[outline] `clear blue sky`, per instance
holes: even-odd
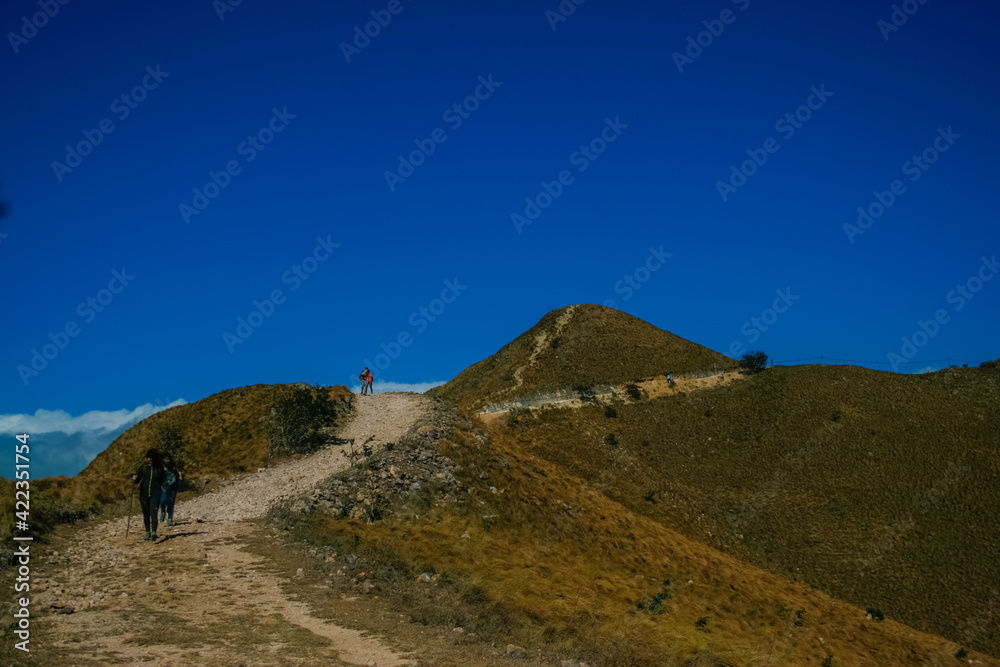
[[[1000,172],[998,3],[927,1],[893,31],[891,2],[766,3],[761,0],[616,3],[588,0],[557,21],[558,2],[244,2],[219,16],[221,1],[68,3],[36,30],[38,1],[13,0],[0,9],[3,108],[0,181],[10,212],[0,225],[0,283],[5,313],[0,369],[0,413],[116,411],[202,396],[245,384],[292,382],[346,383],[402,333],[410,343],[375,379],[415,384],[446,380],[532,326],[546,311],[573,303],[606,303],[718,351],[760,348],[778,360],[820,356],[865,360],[958,358],[978,362],[999,357],[1000,277],[963,297],[952,289],[997,271],[987,261],[1000,252],[996,194]],[[224,338],[276,289],[282,301],[242,343]],[[844,229],[898,179],[895,201],[859,235]],[[511,221],[545,188],[559,194],[529,226]],[[374,17],[389,22],[360,47],[344,48]],[[434,145],[412,174],[397,159],[419,148]],[[730,172],[751,157],[764,161],[744,182]],[[31,376],[32,352],[51,343],[46,367]],[[938,313],[914,351],[902,344]],[[212,171],[224,186],[199,200]],[[934,164],[905,164],[928,149]],[[781,314],[767,312],[788,288]],[[418,313],[421,306],[438,311],[433,322]],[[178,207],[208,204],[195,215]],[[66,156],[81,143],[85,157]]]

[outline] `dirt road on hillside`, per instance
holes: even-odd
[[[32,644],[24,664],[99,665],[122,664],[185,665],[366,665],[384,667],[415,664],[413,658],[391,648],[392,638],[376,638],[317,617],[309,605],[289,597],[274,565],[246,550],[252,540],[262,540],[261,530],[250,523],[283,499],[309,491],[315,483],[350,466],[343,446],[332,446],[306,458],[251,474],[217,491],[177,505],[175,527],[161,526],[158,542],[142,542],[142,519],[133,517],[129,537],[125,540],[125,518],[92,527],[65,530],[48,545],[36,544],[40,558],[34,566]],[[387,393],[358,397],[356,415],[337,434],[344,439],[354,439],[358,450],[365,442],[375,450],[400,438],[428,408],[429,400],[417,394]],[[386,611],[368,607],[368,613],[385,615]]]

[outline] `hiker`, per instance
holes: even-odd
[[[139,500],[143,515],[145,531],[144,541],[157,540],[157,516],[163,477],[162,463],[156,449],[150,449],[147,453],[145,462],[132,477],[134,483],[139,484]]]
[[[373,375],[371,371],[366,368],[367,374],[367,381],[368,391],[369,395],[374,393],[372,386],[373,380]]]
[[[163,456],[163,479],[161,487],[160,506],[160,522],[166,521],[166,526],[174,526],[173,515],[176,497],[180,483],[183,479],[183,474],[173,460],[171,454],[165,453]]]
[[[668,373],[667,376],[667,380],[669,385],[673,385],[674,383],[672,373]]]
[[[370,382],[369,378],[371,374],[369,368],[365,366],[365,368],[359,377],[361,382],[362,394],[363,396],[367,393]]]

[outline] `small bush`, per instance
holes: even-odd
[[[833,657],[832,654],[826,657],[821,664],[821,667],[834,667]]]
[[[561,338],[557,337],[558,338],[554,338],[551,342],[551,347],[554,349],[558,349],[561,345]]]
[[[585,386],[578,386],[573,389],[578,395],[579,399],[584,403],[589,403],[596,402],[596,396],[594,393],[592,388]]]
[[[803,627],[805,624],[805,609],[800,609],[795,611],[795,615],[796,617],[794,623],[795,627]]]
[[[659,615],[666,611],[664,604],[672,598],[672,593],[670,590],[672,580],[669,578],[663,581],[662,590],[654,595],[647,601],[641,601],[636,604],[639,611],[646,611],[652,614]]]
[[[643,398],[643,393],[641,389],[638,385],[634,384],[627,384],[626,387],[626,391],[630,397],[634,400],[638,401]]]
[[[655,490],[649,490],[644,497],[647,502],[654,503],[656,502],[655,495]]]
[[[605,436],[605,443],[609,446],[615,448],[619,447],[619,443],[615,434],[612,433]]]
[[[754,373],[762,371],[766,367],[768,360],[768,356],[762,351],[752,351],[744,354],[739,362],[739,367],[750,373]]]
[[[695,621],[695,627],[700,630],[704,630],[707,626],[709,621],[709,617],[701,617]]]
[[[839,410],[835,410],[831,415],[831,418],[830,418],[832,422],[837,422],[839,421],[841,417],[841,413]]]
[[[965,648],[960,648],[954,655],[956,659],[957,659],[961,660],[966,658],[968,654]]]
[[[608,405],[605,409],[604,414],[606,418],[617,418],[618,414],[616,409],[612,406]]]
[[[779,603],[777,611],[777,616],[782,620],[786,620],[789,618],[789,614],[792,610],[783,603]]]

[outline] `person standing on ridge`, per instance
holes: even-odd
[[[368,380],[370,372],[367,366],[359,376],[361,383],[362,395],[366,395],[368,388]]]
[[[373,375],[371,371],[369,371],[366,366],[368,391],[369,395],[374,393],[372,385],[373,381]]]
[[[160,504],[159,508],[160,516],[160,522],[166,521],[166,526],[174,526],[173,514],[176,497],[180,483],[183,479],[183,475],[169,453],[163,454],[163,479],[161,489]]]
[[[162,490],[163,474],[162,462],[156,449],[150,449],[147,453],[145,462],[132,477],[134,483],[139,484],[139,500],[143,515],[145,532],[144,541],[157,540],[157,513]]]

